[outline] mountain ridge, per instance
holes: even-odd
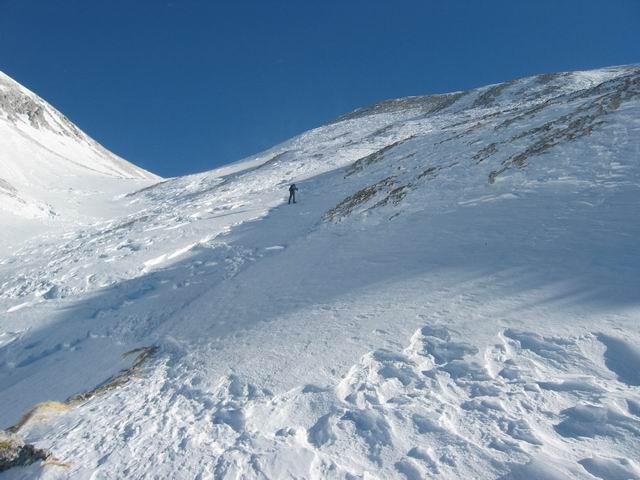
[[[640,193],[640,68],[633,66],[520,79],[470,91],[445,106],[426,100],[395,103],[309,131],[237,163],[200,174],[174,178],[131,191],[118,199],[119,212],[103,220],[25,242],[10,255],[0,255],[0,405],[0,423],[69,466],[52,471],[36,465],[11,471],[26,478],[86,478],[90,476],[152,478],[447,478],[640,478],[636,454],[640,447],[638,292],[640,288],[640,224],[636,219]],[[287,205],[289,184],[298,185],[298,204]],[[155,352],[140,366],[134,352]],[[56,412],[33,405],[60,401]]]
[[[25,227],[28,236],[34,232],[43,232],[60,225],[70,225],[77,221],[87,222],[103,216],[101,212],[112,196],[158,181],[159,177],[128,162],[108,150],[84,133],[65,116],[44,100],[0,71],[0,159],[3,168],[0,174],[0,208],[15,221],[15,232]],[[102,190],[103,181],[111,184],[113,194]]]

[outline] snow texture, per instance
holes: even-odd
[[[86,223],[116,215],[119,207],[111,201],[116,196],[158,181],[158,177],[125,161],[104,148],[80,130],[63,115],[42,99],[0,72],[0,190],[0,213],[3,219],[3,227],[8,227],[3,235],[6,239],[0,245],[0,253],[45,229],[57,231],[69,229],[80,221]]]
[[[0,250],[0,429],[12,427],[29,444],[47,451],[55,461],[7,470],[0,478],[132,478],[495,479],[640,479],[640,241],[640,67],[631,65],[591,71],[541,75],[453,94],[393,100],[363,108],[243,161],[202,174],[159,181],[144,172],[117,162],[49,109],[6,78],[2,78],[4,118],[0,120],[0,155],[28,130],[41,146],[73,159],[70,143],[95,152],[90,163],[34,163],[33,172],[53,170],[57,178],[81,178],[76,185],[91,185],[87,165],[96,170],[101,192],[76,209],[30,191],[16,168],[0,182],[0,195],[34,199],[17,215],[2,217],[3,229],[16,232]],[[46,203],[65,220],[53,226],[50,220],[24,220]],[[40,402],[60,402],[69,408],[39,411],[20,422],[22,415]],[[297,205],[286,205],[289,184],[299,186]],[[133,350],[155,352],[142,362],[124,354]],[[45,180],[39,193],[54,188]]]

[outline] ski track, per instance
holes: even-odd
[[[124,214],[107,220],[99,216],[70,230],[51,229],[18,244],[0,260],[0,428],[7,428],[37,402],[63,399],[98,386],[131,363],[121,355],[137,347],[158,345],[159,351],[134,380],[67,411],[29,421],[18,432],[28,441],[50,450],[60,465],[21,467],[0,474],[0,478],[362,478],[552,478],[607,479],[640,478],[640,358],[637,201],[640,188],[637,66],[536,77],[467,92],[435,114],[423,106],[386,107],[315,129],[245,161],[215,171],[170,180],[117,198]],[[290,182],[300,186],[298,205],[285,205]],[[523,166],[513,161],[527,151]]]

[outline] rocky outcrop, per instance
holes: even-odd
[[[30,444],[25,443],[21,438],[15,435],[0,430],[0,472],[7,470],[14,467],[31,465],[36,462],[48,459],[50,455],[48,451],[36,447]]]

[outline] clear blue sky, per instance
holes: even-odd
[[[125,158],[165,177],[206,170],[257,152],[355,108],[387,98],[459,90],[537,73],[640,62],[640,0],[631,0],[259,0],[210,1],[206,0],[0,0],[0,69],[52,103],[94,138]]]

